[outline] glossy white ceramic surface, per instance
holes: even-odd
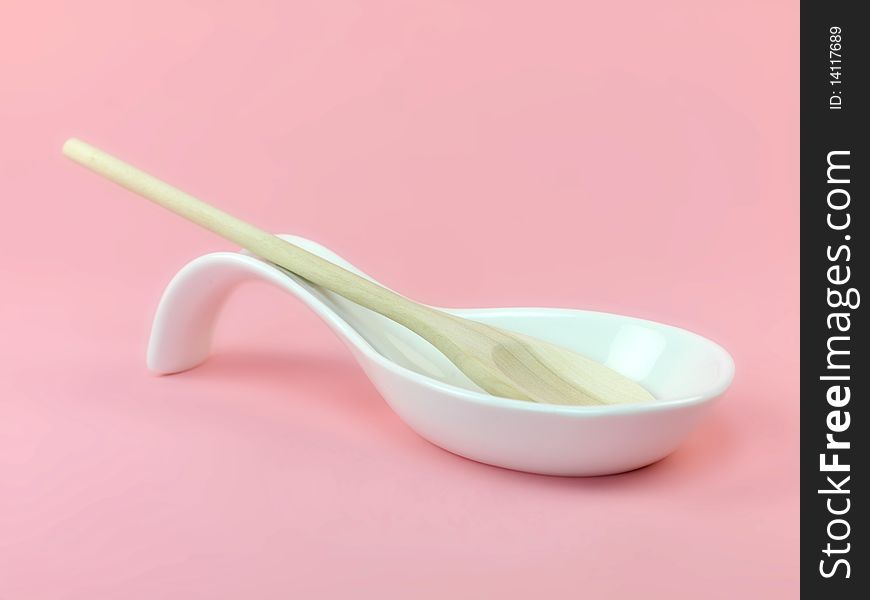
[[[705,413],[712,401],[726,390],[733,378],[734,364],[729,354],[718,344],[685,330],[649,321],[605,313],[564,309],[534,308],[445,309],[455,314],[541,338],[594,358],[644,385],[658,400],[652,404],[591,407],[545,405],[490,396],[479,389],[429,343],[398,324],[246,253],[221,252],[200,256],[181,269],[164,292],[154,322],[147,357],[149,369],[166,375],[195,367],[207,358],[215,320],[230,292],[243,281],[262,280],[298,297],[321,317],[348,346],[377,389],[401,419],[423,437],[449,451],[485,463],[534,473],[581,476],[609,474],[631,470],[654,462],[672,453]],[[324,247],[300,237],[281,236],[294,243],[364,276],[360,271]]]

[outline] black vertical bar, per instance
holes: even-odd
[[[859,456],[868,453],[867,413],[870,367],[865,351],[868,335],[861,295],[867,276],[866,237],[870,235],[867,136],[865,112],[869,108],[865,82],[868,67],[866,52],[870,23],[857,14],[863,3],[819,0],[801,2],[801,475],[801,588],[806,598],[859,598],[859,589],[866,590],[869,566],[857,558],[868,556],[864,514],[866,497],[857,491],[869,483]]]

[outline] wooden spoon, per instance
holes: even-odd
[[[214,207],[74,137],[64,144],[63,152],[67,157],[118,184],[235,243],[260,257],[399,323],[429,341],[474,382],[489,393],[497,396],[546,403],[569,405],[595,405],[650,402],[655,399],[642,386],[602,364],[547,342],[448,314],[408,299]]]

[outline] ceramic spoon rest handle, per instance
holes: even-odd
[[[408,370],[466,389],[480,391],[477,387],[433,346],[406,328],[375,312],[360,306],[287,271],[242,251],[213,253],[196,258],[181,269],[168,285],[160,301],[153,324],[147,357],[148,369],[161,374],[177,373],[196,367],[209,356],[213,331],[220,312],[226,300],[240,284],[250,281],[265,282],[299,299],[319,316],[349,347],[364,368],[370,361],[361,360],[360,353],[380,357]],[[280,236],[367,279],[371,278],[337,255],[315,242],[294,236]]]
[[[279,267],[243,251],[212,253],[198,257],[183,267],[169,283],[159,303],[153,323],[147,354],[147,367],[158,374],[176,373],[196,367],[207,359],[210,352],[213,330],[226,300],[240,284],[251,281],[265,282],[299,299],[325,321],[329,327],[352,348],[370,344],[348,321],[363,329],[367,325],[382,330],[402,327],[383,317],[336,296]],[[352,265],[316,243],[293,236],[279,236],[298,244],[363,277],[371,279]]]

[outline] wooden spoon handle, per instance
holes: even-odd
[[[64,143],[63,152],[67,157],[129,190],[142,196],[169,210],[310,281],[410,328],[416,330],[421,323],[421,317],[431,317],[435,311],[410,300],[257,227],[216,208],[113,156],[80,140],[73,138]]]

